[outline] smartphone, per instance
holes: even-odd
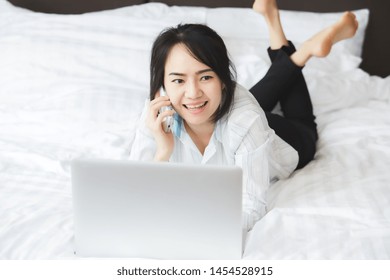
[[[169,117],[165,117],[163,121],[163,128],[166,133],[170,132],[172,131],[173,121],[173,116],[167,116]],[[160,109],[160,113],[161,113],[168,110],[172,110],[173,108],[170,106],[164,106]],[[165,96],[167,95],[162,86],[160,89],[160,96]]]

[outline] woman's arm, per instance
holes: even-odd
[[[130,160],[159,161],[168,161],[173,151],[174,143],[174,135],[170,132],[166,133],[163,129],[162,124],[164,117],[173,115],[172,110],[159,113],[160,106],[166,106],[169,101],[166,97],[157,97],[152,101],[146,101],[138,126],[133,144],[131,149],[130,156]]]
[[[168,161],[172,154],[174,146],[174,137],[171,131],[165,133],[163,126],[163,122],[166,117],[173,117],[174,111],[173,109],[169,110],[161,111],[162,107],[171,105],[170,101],[168,96],[162,96],[158,93],[156,93],[156,97],[149,103],[145,118],[146,126],[150,131],[154,139],[156,144],[156,148],[154,156],[154,161]]]
[[[265,132],[259,124],[260,120],[253,122],[253,123],[248,132],[243,138],[235,154],[235,165],[240,166],[243,171],[243,224],[246,229],[249,230],[254,226],[255,222],[262,218],[266,212],[266,195],[270,183],[269,166],[268,149],[269,141],[268,133]]]
[[[248,230],[252,228],[254,224],[266,214],[266,199],[268,190],[271,182],[279,179],[288,177],[294,170],[297,162],[297,154],[295,150],[276,135],[273,130],[268,127],[262,119],[263,115],[259,114],[253,121],[237,149],[235,155],[235,164],[243,169],[243,208],[245,223]]]

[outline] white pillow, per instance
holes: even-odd
[[[51,14],[36,12],[27,9],[14,6],[6,0],[0,0],[0,16],[4,11],[16,15],[28,15],[36,17],[38,19],[50,17],[51,18],[60,18],[67,19],[72,17],[81,18],[92,16],[99,16],[103,17],[107,16],[124,17],[130,17],[136,19],[151,19],[158,20],[168,26],[175,25],[181,22],[201,23],[205,23],[206,12],[207,8],[203,7],[197,7],[175,6],[171,7],[162,3],[150,3],[127,6],[119,8],[85,13],[83,14],[68,15],[64,14]]]
[[[4,10],[5,9],[9,9],[7,8],[12,7],[12,3],[11,5],[8,1],[4,0],[0,0],[0,12]]]

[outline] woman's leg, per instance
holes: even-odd
[[[276,3],[276,0],[256,0],[253,5],[253,10],[263,15],[264,18],[268,27],[270,46],[270,48],[275,50],[288,45],[288,42],[283,30],[280,19],[279,10]]]
[[[300,110],[312,114],[312,107],[309,93],[307,88],[306,83],[301,71],[302,67],[297,66],[291,61],[290,57],[295,51],[294,45],[289,41],[287,46],[282,46],[279,50],[274,50],[268,47],[268,53],[272,63],[265,76],[256,84],[250,89],[251,92],[265,111],[271,112],[279,101],[280,102],[282,110],[286,117],[293,116],[297,106],[289,106],[291,102],[284,102],[289,100],[293,101],[291,105],[299,104]]]
[[[250,90],[265,111],[272,111],[273,109],[280,100],[280,98],[288,92],[294,87],[295,78],[304,78],[298,75],[295,71],[286,71],[284,72],[274,71],[274,68],[280,68],[280,65],[271,65],[270,69],[261,81],[254,86]],[[284,51],[289,57],[296,51],[294,46],[287,39],[284,33],[280,19],[279,10],[276,3],[276,0],[256,0],[253,5],[253,10],[262,15],[267,25],[269,33],[269,42],[270,46],[268,49],[268,55],[273,63],[280,50]],[[307,93],[306,97],[310,99],[309,95]],[[292,70],[293,66],[288,69]],[[304,102],[305,105],[308,102]]]
[[[328,55],[333,45],[342,40],[353,37],[356,32],[358,25],[355,15],[351,12],[345,12],[338,22],[321,31],[305,42],[298,51],[291,56],[292,61],[297,65],[303,67],[312,56],[320,57],[324,57]],[[270,50],[276,50],[288,45],[288,41],[285,35],[281,24],[279,12],[276,2],[276,0],[255,0],[253,7],[254,11],[262,14],[266,22],[268,28],[270,45]]]
[[[357,23],[355,17],[352,13],[345,13],[339,21],[330,27],[320,32],[304,43],[300,49],[296,51],[294,46],[286,39],[280,22],[279,13],[275,0],[256,0],[253,6],[254,10],[263,15],[267,23],[270,35],[270,47],[268,50],[269,55],[273,63],[264,78],[251,89],[252,93],[266,112],[267,117],[270,127],[274,129],[277,134],[298,151],[299,157],[299,161],[298,168],[304,167],[314,156],[317,133],[315,119],[309,93],[301,69],[312,56],[324,57],[329,53],[332,45],[339,41],[353,36],[357,28]],[[278,101],[280,103],[284,117],[270,113]]]
[[[338,42],[352,37],[354,36],[358,27],[358,23],[355,15],[351,12],[345,12],[337,22],[321,31],[316,34],[308,40],[304,42],[300,48],[291,56],[291,60],[298,66],[304,66],[308,60],[312,57],[323,57],[327,56],[330,52],[333,45]]]
[[[283,48],[277,51],[270,68],[264,78],[260,81],[250,90],[258,100],[265,112],[269,125],[275,132],[280,137],[294,148],[299,153],[299,159],[298,168],[301,168],[313,159],[315,152],[317,136],[316,124],[310,97],[302,72],[302,68],[296,65],[292,62],[288,53]],[[275,96],[280,103],[284,116],[271,113]],[[294,48],[292,44],[287,51],[291,51]],[[265,109],[264,104],[269,107]]]
[[[270,44],[268,51],[271,60],[273,62],[279,51],[283,50],[297,66],[303,67],[310,58],[314,56],[321,57],[327,56],[331,49],[332,45],[342,40],[352,37],[356,32],[358,24],[354,14],[350,12],[344,13],[340,20],[331,26],[321,31],[308,40],[296,51],[294,46],[287,40],[282,27],[276,0],[256,0],[253,5],[253,9],[257,12],[263,15],[268,27],[269,32]],[[268,73],[261,82],[262,85],[257,84],[251,90],[261,106],[266,111],[271,111],[280,99],[282,95],[287,94],[293,85],[285,83],[285,77],[278,78],[278,75],[274,73],[275,77]],[[297,78],[298,83],[302,83],[303,76],[299,75]],[[306,97],[311,98],[308,94]],[[276,80],[276,83],[271,82]]]
[[[271,66],[264,78],[260,81],[250,90],[264,110],[269,124],[276,134],[293,147],[299,153],[299,162],[297,168],[301,168],[313,159],[315,153],[317,136],[316,124],[310,97],[300,66],[295,65],[289,57],[297,51],[291,42],[287,40],[282,27],[279,15],[279,11],[275,0],[256,0],[253,6],[254,10],[262,14],[268,26],[270,42],[270,46],[268,49],[268,54],[272,62]],[[284,117],[271,113],[275,106],[279,101]]]

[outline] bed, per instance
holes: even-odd
[[[249,88],[266,72],[269,62],[266,54],[267,36],[264,22],[248,8],[253,1],[44,1],[0,0],[0,259],[75,259],[70,164],[72,159],[83,157],[127,159],[145,99],[148,95],[149,52],[153,40],[163,28],[182,22],[206,23],[224,38],[238,73],[238,82]],[[304,70],[317,118],[319,137],[315,158],[309,165],[269,187],[267,201],[267,213],[247,235],[242,259],[390,259],[390,251],[390,61],[383,51],[390,44],[383,25],[389,22],[383,11],[389,10],[389,3],[382,1],[296,1],[279,1],[282,19],[288,37],[298,46],[313,33],[335,21],[343,9],[355,10],[359,23],[359,30],[353,39],[337,44],[327,59],[309,61]]]

